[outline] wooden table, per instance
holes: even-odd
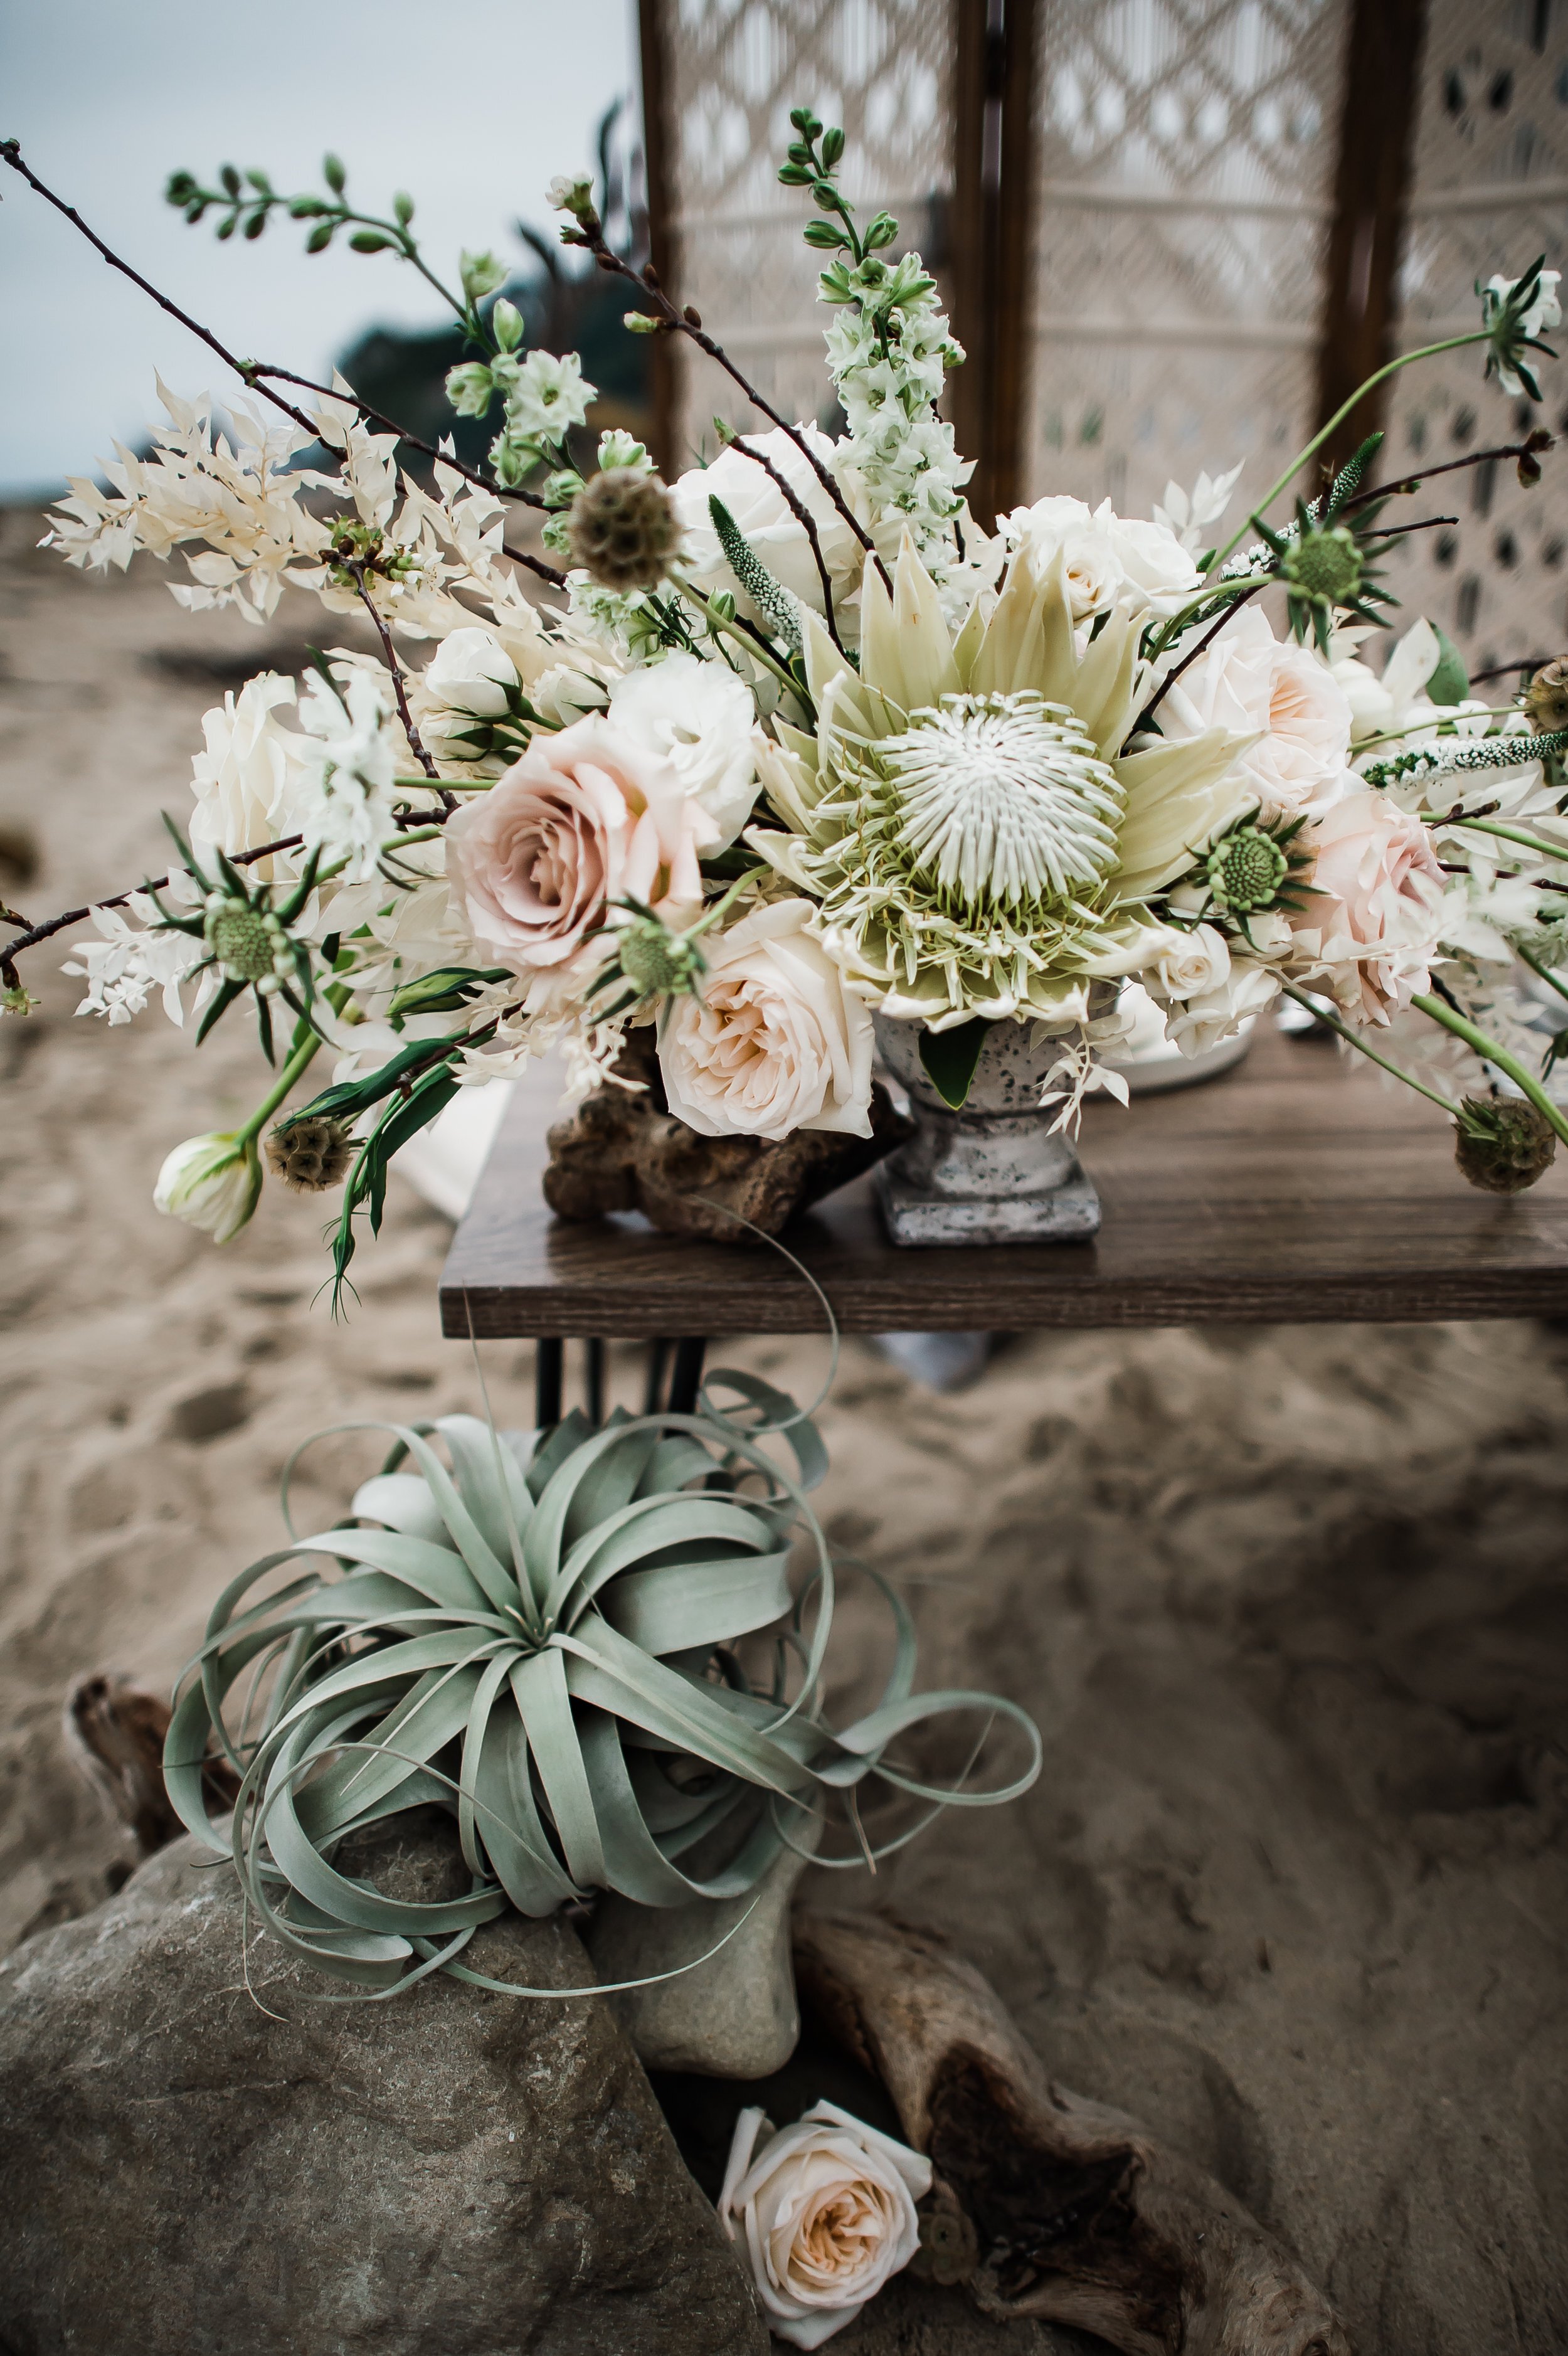
[[[895,1249],[883,1236],[869,1177],[843,1190],[791,1229],[787,1242],[823,1287],[845,1332],[987,1330],[1317,1320],[1390,1322],[1568,1314],[1568,1167],[1558,1166],[1527,1194],[1499,1198],[1470,1189],[1454,1164],[1450,1130],[1440,1111],[1317,1039],[1287,1038],[1264,1025],[1244,1065],[1220,1081],[1119,1107],[1102,1101],[1088,1108],[1081,1152],[1103,1198],[1104,1227],[1093,1244]],[[453,1337],[660,1336],[816,1331],[823,1321],[816,1297],[779,1254],[760,1244],[716,1245],[661,1236],[635,1214],[587,1225],[555,1220],[539,1195],[545,1134],[560,1087],[552,1067],[520,1084],[454,1241],[440,1288],[443,1333]]]

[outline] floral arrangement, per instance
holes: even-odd
[[[1378,677],[1362,658],[1392,600],[1377,565],[1406,524],[1387,518],[1418,482],[1371,483],[1377,434],[1324,481],[1307,471],[1366,393],[1395,369],[1470,344],[1509,400],[1537,402],[1533,360],[1560,316],[1554,270],[1489,281],[1475,329],[1381,369],[1217,541],[1240,472],[1168,491],[1150,520],[1049,496],[984,526],[939,403],[957,348],[929,274],[885,212],[862,224],[837,183],[844,135],[802,108],[780,178],[810,197],[837,436],[781,417],[653,272],[611,248],[587,178],[554,184],[564,241],[628,284],[630,333],[688,338],[731,376],[765,423],[665,486],[641,443],[608,432],[586,474],[574,458],[594,395],[576,357],[529,348],[495,255],[469,251],[448,285],[417,243],[411,198],[364,213],[329,155],[321,190],[284,197],[261,170],[168,183],[186,218],[255,238],[279,217],[417,269],[453,309],[474,353],[447,380],[453,414],[496,423],[485,470],[406,434],[352,391],[235,357],[187,319],[254,391],[220,425],[210,401],[164,396],[169,419],[145,458],[126,452],[59,503],[47,543],[90,571],[186,552],[177,601],[264,621],[289,590],[372,625],[378,654],[326,648],[302,679],[262,671],[208,714],[168,874],[40,925],[6,911],[5,1004],[27,1011],[16,959],[73,922],[84,1009],[123,1024],[153,998],[198,1034],[248,1006],[276,1077],[241,1127],[175,1146],[157,1182],[158,1205],[226,1241],[251,1217],[268,1168],[296,1190],[343,1189],[333,1248],[341,1281],[361,1216],[379,1226],[389,1158],[460,1089],[556,1051],[574,1088],[641,1085],[618,1065],[628,1026],[653,1026],[669,1108],[699,1134],[779,1141],[804,1130],[869,1134],[875,1019],[919,1026],[923,1060],[947,1103],[962,1106],[990,1024],[1028,1023],[1059,1044],[1044,1098],[1068,1126],[1093,1088],[1121,1095],[1122,985],[1140,981],[1183,1052],[1200,1053],[1286,995],[1450,1111],[1466,1174],[1501,1190],[1531,1183],[1568,1130],[1549,1082],[1563,1034],[1542,1002],[1568,996],[1568,662],[1520,663],[1512,700],[1480,701],[1443,634],[1417,619]],[[1516,438],[1427,473],[1511,457],[1530,481],[1551,438],[1526,413]],[[9,142],[0,157],[80,227]],[[302,1102],[295,1091],[324,1048],[331,1084]],[[1284,637],[1257,600],[1282,592]]]

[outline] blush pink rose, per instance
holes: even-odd
[[[712,832],[711,821],[685,794],[681,778],[670,760],[640,745],[595,714],[549,737],[542,733],[493,787],[455,811],[445,828],[449,877],[475,940],[487,955],[520,972],[559,968],[571,962],[615,901],[634,897],[668,916],[695,914],[702,897],[697,850]]]
[[[1425,827],[1373,789],[1349,790],[1297,839],[1298,847],[1315,855],[1310,891],[1292,921],[1299,963],[1304,957],[1312,986],[1326,990],[1345,1012],[1362,1022],[1385,1023],[1429,983],[1429,967],[1437,949],[1444,878]]]

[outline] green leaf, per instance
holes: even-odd
[[[381,233],[368,230],[355,231],[348,241],[351,250],[363,254],[372,254],[388,250],[391,241]]]
[[[325,250],[331,242],[336,224],[329,221],[322,221],[312,230],[306,241],[304,250],[307,254],[319,252]]]
[[[346,172],[344,165],[336,155],[329,152],[323,158],[323,176],[328,187],[340,197],[344,194],[346,187]]]
[[[1470,684],[1467,667],[1458,650],[1439,626],[1432,624],[1440,649],[1440,659],[1427,683],[1427,692],[1434,704],[1445,707],[1456,705],[1468,697]]]
[[[991,1025],[981,1016],[963,1025],[939,1032],[922,1030],[919,1051],[922,1064],[944,1102],[955,1110],[961,1109],[967,1098],[980,1055]]]

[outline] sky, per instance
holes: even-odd
[[[428,325],[444,316],[438,297],[393,256],[303,255],[304,226],[275,220],[257,242],[217,243],[211,222],[189,228],[161,196],[168,171],[184,166],[210,186],[221,163],[264,167],[281,190],[318,189],[321,155],[330,147],[347,163],[350,201],[384,214],[400,187],[416,198],[414,230],[437,273],[451,283],[463,245],[524,258],[509,225],[520,216],[543,228],[552,220],[543,192],[553,176],[592,165],[595,124],[613,98],[635,87],[631,0],[268,0],[265,8],[194,8],[184,0],[0,0],[0,137],[17,138],[28,165],[113,248],[234,351],[317,376],[368,325]],[[134,446],[160,416],[154,374],[182,393],[234,394],[235,380],[203,346],[112,270],[14,173],[0,166],[0,498],[58,489],[69,474],[91,474],[116,437]]]

